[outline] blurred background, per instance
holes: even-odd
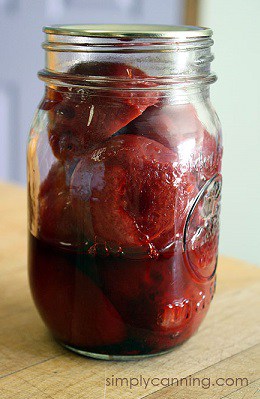
[[[40,46],[43,39],[42,26],[60,23],[119,23],[186,24],[208,26],[213,29],[215,45],[213,51],[215,55],[213,70],[217,72],[219,80],[211,89],[212,102],[217,110],[223,126],[224,144],[224,153],[223,170],[224,180],[221,224],[220,253],[245,260],[260,265],[260,235],[259,231],[260,219],[259,205],[260,201],[260,125],[259,121],[260,109],[259,103],[260,75],[258,71],[260,62],[259,39],[260,0],[254,0],[169,0],[0,0],[0,22],[1,52],[0,75],[0,180],[24,184],[26,180],[26,166],[25,155],[28,132],[34,111],[43,94],[43,83],[38,80],[36,74],[44,66],[44,52]]]

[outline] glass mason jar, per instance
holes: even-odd
[[[207,312],[214,293],[218,246],[221,179],[220,175],[222,151],[220,122],[210,102],[209,85],[217,79],[210,71],[212,38],[212,31],[207,28],[176,26],[79,25],[45,27],[46,40],[43,46],[46,51],[46,67],[38,75],[46,84],[45,94],[36,112],[30,133],[28,149],[29,237],[29,275],[32,294],[40,315],[56,339],[66,347],[81,354],[104,359],[127,359],[153,355],[167,351],[188,339],[198,328]]]

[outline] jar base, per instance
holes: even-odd
[[[150,354],[136,355],[114,355],[98,353],[91,352],[79,349],[70,345],[64,343],[60,341],[57,342],[65,348],[79,355],[92,358],[95,359],[101,360],[122,361],[130,361],[143,359],[162,355],[166,354],[173,351],[175,347],[159,352]]]

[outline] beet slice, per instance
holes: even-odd
[[[216,234],[199,246],[199,245],[193,248],[188,248],[189,255],[189,261],[199,278],[207,279],[211,277],[215,270],[217,261],[218,247],[218,235]]]
[[[204,130],[203,139],[200,152],[200,162],[198,163],[199,167],[198,166],[199,174],[199,182],[201,188],[204,182],[208,180],[221,171],[221,163],[223,150],[222,145],[221,136],[218,140],[206,130]],[[198,157],[199,159],[199,154]]]
[[[148,107],[156,103],[157,100],[156,93],[152,91],[126,91],[130,88],[147,87],[148,90],[151,85],[144,82],[147,77],[145,73],[138,69],[124,64],[109,63],[91,63],[82,63],[77,65],[71,69],[70,73],[74,75],[82,75],[90,78],[105,77],[112,79],[109,91],[100,90],[92,90],[91,93],[87,90],[81,89],[71,91],[63,88],[59,94],[62,98],[55,102],[52,95],[49,101],[44,104],[45,109],[53,105],[49,112],[49,139],[54,155],[59,159],[63,160],[70,159],[79,155],[84,154],[87,149],[92,148],[106,139],[140,115]],[[135,80],[141,80],[141,83]]]
[[[123,129],[121,133],[130,134],[135,134],[153,139],[176,152],[180,164],[187,165],[190,169],[194,169],[197,179],[199,188],[209,179],[219,172],[221,168],[222,145],[220,137],[215,137],[208,132],[200,121],[193,104],[184,104],[182,105],[175,105],[151,106],[140,116],[134,120]]]
[[[211,299],[210,287],[212,284],[212,280],[200,285],[195,279],[191,279],[191,276],[183,262],[181,250],[175,252],[174,257],[165,258],[161,256],[157,259],[130,260],[122,259],[107,259],[105,264],[97,259],[100,279],[104,293],[118,310],[122,318],[128,327],[128,335],[143,341],[153,350],[159,349],[164,350],[187,339],[198,327],[207,312]]]
[[[63,244],[69,246],[77,246],[84,243],[83,227],[84,225],[84,233],[86,233],[86,229],[92,229],[86,220],[81,218],[75,219],[75,213],[72,207],[70,191],[70,177],[73,169],[73,165],[64,165],[60,162],[56,162],[51,168],[46,178],[42,183],[40,187],[39,198],[39,237],[47,241],[57,244]],[[89,235],[93,233],[88,232]]]
[[[30,282],[35,302],[43,319],[54,334],[56,338],[67,344],[93,350],[95,346],[109,345],[119,343],[125,338],[125,326],[120,316],[115,308],[98,287],[87,275],[81,272],[75,263],[75,258],[71,257],[70,262],[68,253],[63,253],[56,248],[48,246],[42,241],[33,242],[33,250],[37,244],[37,250],[31,252],[30,264],[35,266],[30,268]]]
[[[196,114],[194,107],[190,104],[186,104],[182,105],[171,105],[151,106],[139,117],[132,121],[125,129],[125,133],[141,135],[157,141],[176,152],[178,152],[178,146],[188,140],[193,140],[193,147],[196,145],[195,139],[202,135],[204,129]],[[193,148],[189,148],[191,152]]]
[[[73,319],[71,331],[71,341],[75,346],[87,347],[109,345],[118,343],[124,339],[125,335],[125,326],[118,312],[102,292],[85,274],[77,275],[76,283]]]
[[[215,175],[216,176],[206,184],[200,193],[200,195],[191,211],[187,220],[187,224],[185,230],[185,254],[184,254],[186,261],[199,279],[204,280],[210,279],[214,273],[216,268],[218,252],[219,224],[220,203],[221,187],[221,175]]]
[[[151,317],[144,323],[145,314],[143,314],[143,306],[145,303],[146,312],[158,312],[157,305],[164,301],[169,302],[166,297],[170,295],[170,300],[176,292],[172,290],[172,284],[174,279],[172,263],[172,259],[151,259],[147,257],[144,259],[136,259],[112,258],[106,259],[106,264],[100,259],[96,259],[101,283],[104,291],[108,297],[120,313],[124,320],[130,325],[142,327],[146,325],[147,329],[152,328],[152,322]],[[139,315],[137,309],[141,310]]]
[[[181,233],[186,212],[190,201],[194,197],[195,184],[192,174],[179,170],[176,160],[176,154],[159,143],[144,137],[132,135],[115,136],[102,146],[80,160],[73,173],[71,183],[71,191],[73,206],[76,213],[82,214],[83,209],[90,210],[96,242],[114,244],[125,248],[147,246],[154,246],[159,250],[175,240],[177,233]]]
[[[40,103],[38,107],[40,110],[49,111],[51,110],[61,102],[63,98],[62,93],[47,86],[46,85],[45,94],[45,95]]]

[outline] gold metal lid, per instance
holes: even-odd
[[[144,25],[138,24],[134,25],[126,24],[104,24],[102,25],[90,24],[88,25],[57,25],[47,26],[43,28],[43,31],[48,34],[73,36],[94,37],[132,38],[157,38],[180,39],[184,39],[208,37],[212,36],[212,31],[210,28],[194,26],[188,26],[182,25],[178,26],[170,25]]]

